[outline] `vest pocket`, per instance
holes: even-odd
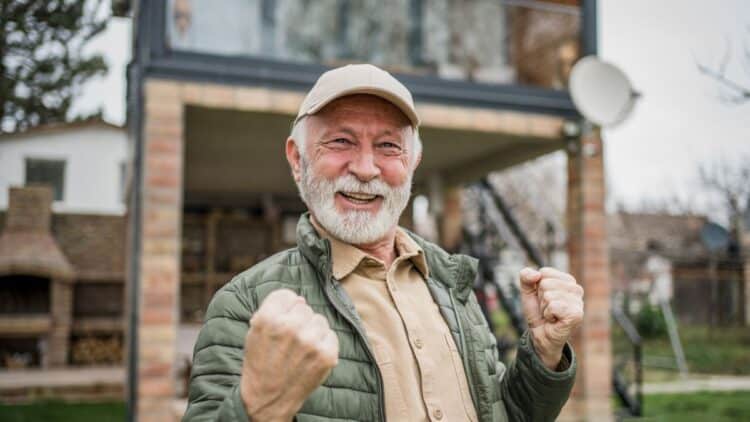
[[[450,333],[449,332],[444,334],[444,338],[449,350],[456,379],[458,380],[461,394],[461,399],[464,409],[466,415],[466,419],[472,422],[476,422],[474,410],[472,411],[473,403],[469,390],[467,379],[463,366],[463,361]]]

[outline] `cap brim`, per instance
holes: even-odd
[[[304,116],[312,115],[316,113],[336,99],[349,95],[360,94],[367,94],[380,97],[393,104],[401,110],[415,128],[419,126],[420,122],[415,110],[398,96],[389,91],[372,87],[357,87],[338,92],[323,99],[308,109],[306,113],[297,116],[295,123]]]

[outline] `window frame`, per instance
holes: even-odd
[[[67,159],[58,157],[48,157],[26,156],[24,160],[24,185],[27,186],[31,184],[44,184],[51,185],[53,192],[53,202],[56,203],[64,202],[66,195],[66,181]],[[41,181],[29,181],[30,169],[30,164],[33,162],[52,164],[60,165],[60,174],[59,199],[57,193],[58,193],[57,186],[53,183]]]
[[[224,56],[169,49],[165,21],[169,2],[140,0],[136,36],[136,59],[140,62],[141,76],[149,76],[237,85],[261,85],[276,88],[307,91],[322,72],[331,68],[318,64],[300,63],[262,57]],[[494,84],[442,79],[436,76],[396,75],[410,89],[417,101],[524,111],[573,118],[580,118],[567,91],[517,84]],[[581,0],[581,56],[597,53],[596,0]]]

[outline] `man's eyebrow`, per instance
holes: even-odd
[[[328,138],[332,133],[342,132],[347,134],[355,138],[359,138],[358,137],[357,131],[353,128],[344,124],[342,125],[331,127],[325,130],[322,135],[322,138]],[[405,137],[402,130],[384,129],[378,133],[375,137],[376,139],[380,138],[384,136],[391,136],[400,143],[404,142]]]
[[[396,141],[400,145],[405,143],[406,137],[403,130],[397,130],[385,129],[379,133],[376,137],[376,139],[385,136],[390,136],[392,137],[391,141]]]
[[[347,126],[337,126],[335,127],[329,128],[324,131],[322,135],[322,138],[326,138],[330,136],[332,134],[338,132],[343,132],[355,138],[357,137],[356,131],[354,129]]]

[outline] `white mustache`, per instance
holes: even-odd
[[[372,195],[378,195],[383,197],[387,197],[393,193],[393,189],[380,179],[374,179],[368,182],[362,182],[352,175],[349,174],[344,176],[339,177],[333,181],[334,192],[345,192],[358,193]]]

